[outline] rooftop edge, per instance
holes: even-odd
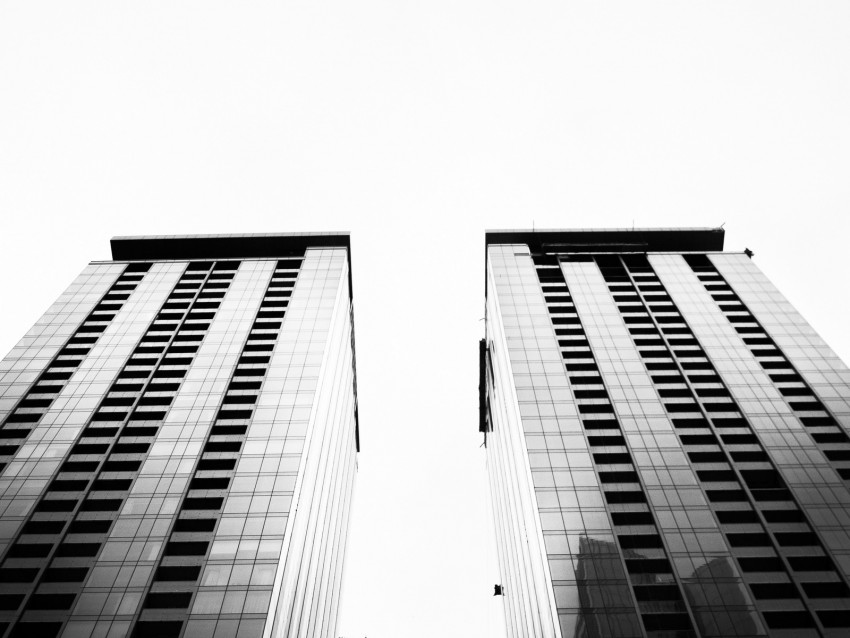
[[[498,244],[522,244],[547,252],[637,252],[660,251],[664,252],[711,251],[723,251],[725,232],[723,228],[614,228],[610,229],[539,229],[485,230],[485,245]]]
[[[156,260],[265,258],[286,257],[310,247],[343,247],[348,249],[350,259],[350,232],[334,232],[330,233],[268,233],[246,234],[176,235],[126,236],[113,237],[110,241],[113,261]]]

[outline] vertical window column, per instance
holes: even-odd
[[[760,635],[765,633],[760,617],[734,564],[731,551],[721,533],[697,478],[677,437],[671,418],[667,415],[636,345],[631,340],[628,326],[618,311],[614,295],[608,293],[605,280],[595,262],[567,260],[560,263],[621,425],[637,464],[637,471],[645,485],[649,503],[657,521],[677,574],[688,598],[700,636]]]
[[[225,293],[239,262],[192,262],[187,268],[69,453],[17,539],[7,553],[0,568],[0,579],[13,584],[0,597],[0,601],[10,613],[23,607],[10,636],[57,635],[71,610],[88,572],[98,555],[145,458],[152,440],[207,329],[221,298]],[[136,551],[149,553],[153,548],[138,547]]]
[[[644,255],[596,257],[612,292],[621,295],[618,307],[649,370],[660,373],[652,377],[683,443],[765,621],[771,629],[795,629],[799,635],[830,635],[850,620],[842,610],[848,597],[848,588],[813,529],[722,380]],[[776,573],[785,574],[778,583]]]
[[[850,433],[850,369],[820,336],[817,332],[758,268],[752,259],[741,253],[709,254],[709,259],[773,340],[842,427],[846,433]]]
[[[112,320],[150,268],[151,263],[132,263],[127,266],[57,354],[0,426],[0,472],[3,471],[58,395]]]
[[[673,632],[681,636],[696,636],[692,614],[670,560],[670,556],[652,509],[647,501],[645,488],[635,464],[630,446],[624,436],[610,397],[556,256],[534,255],[534,262],[563,359],[593,462],[592,467],[602,487],[621,556],[624,560],[631,586],[631,596],[626,592],[621,604],[635,605],[648,636],[663,636]],[[602,590],[612,586],[602,583]],[[588,547],[587,552],[599,551]]]
[[[272,275],[212,426],[209,432],[170,533],[134,628],[136,637],[178,638],[191,613],[196,622],[184,635],[206,638],[214,633],[220,614],[225,619],[219,632],[224,635],[254,636],[261,632],[266,617],[270,586],[249,590],[248,584],[261,581],[260,574],[269,571],[269,566],[254,566],[253,561],[266,558],[281,543],[249,539],[213,543],[219,525],[232,526],[236,519],[223,518],[227,497],[233,487],[233,480],[275,345],[280,332],[301,259],[279,260]],[[198,594],[203,568],[208,562],[216,566],[215,573],[223,572],[227,557],[226,573],[242,574],[241,580],[234,575],[234,581],[243,586],[229,591],[226,587],[207,589]],[[246,512],[252,508],[252,501],[267,502],[271,496],[253,492],[243,498]],[[257,486],[259,492],[271,491],[274,482],[267,486]],[[246,535],[259,534],[262,530],[245,530]],[[252,568],[258,572],[256,580],[252,575]],[[224,628],[232,625],[232,633]]]
[[[333,542],[333,529],[337,521],[338,507],[346,499],[335,486],[343,475],[347,462],[354,463],[354,416],[353,373],[349,341],[349,298],[347,285],[347,261],[340,250],[309,251],[301,284],[315,288],[320,295],[314,307],[301,309],[304,328],[310,328],[310,344],[300,373],[299,392],[305,405],[310,402],[309,424],[303,443],[304,464],[301,470],[292,513],[292,530],[305,529],[303,545],[294,530],[290,537],[291,543],[287,545],[287,559],[300,557],[293,604],[290,608],[287,633],[291,635],[324,635],[316,626],[329,620],[323,613],[328,594],[334,584],[324,575],[338,556],[339,549]],[[286,581],[285,566],[281,574],[282,582]]]
[[[706,255],[702,254],[684,255],[686,261],[755,359],[776,386],[786,403],[806,428],[814,442],[844,480],[850,482],[850,439],[833,415],[816,394],[761,324],[750,311]]]
[[[499,552],[508,625],[522,635],[557,635],[552,620],[559,624],[562,635],[573,635],[581,626],[593,631],[607,631],[613,626],[623,636],[642,635],[633,599],[623,606],[621,594],[607,604],[599,596],[583,597],[583,591],[600,592],[602,583],[630,597],[625,571],[605,509],[602,489],[591,468],[591,461],[574,401],[568,390],[568,381],[534,264],[525,245],[488,247],[487,333],[493,373],[488,388],[493,426],[488,438],[488,466],[500,541]],[[579,554],[584,559],[576,565]]]

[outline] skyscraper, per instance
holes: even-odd
[[[1,363],[0,397],[0,635],[19,637],[115,638],[125,636],[168,638],[258,638],[272,636],[334,636],[359,438],[355,369],[349,236],[342,233],[115,238],[112,242],[113,261],[91,263]]]
[[[752,262],[750,253],[724,253],[722,229],[645,230],[498,231],[486,233],[486,338],[481,344],[480,428],[485,437],[507,628],[510,636],[583,637],[850,636],[850,371]]]

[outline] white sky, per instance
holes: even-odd
[[[490,594],[498,577],[477,413],[477,341],[483,330],[483,229],[727,225],[727,249],[754,249],[757,263],[847,361],[850,357],[847,244],[850,221],[850,2],[539,2],[455,0],[330,2],[20,1],[0,2],[0,248],[0,351],[6,352],[90,259],[107,259],[112,235],[347,230],[353,232],[353,267],[362,443],[339,634],[348,638],[492,637],[502,634],[501,601]]]

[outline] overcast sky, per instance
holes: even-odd
[[[850,2],[830,2],[539,2],[454,0],[329,2],[25,1],[0,3],[0,323],[0,350],[7,351],[90,259],[109,259],[108,239],[113,235],[351,230],[362,440],[339,634],[347,638],[489,638],[502,634],[501,600],[490,595],[499,577],[477,417],[477,340],[483,335],[484,228],[718,226],[725,223],[728,250],[753,249],[757,263],[844,358],[850,359],[848,262],[850,187]]]

